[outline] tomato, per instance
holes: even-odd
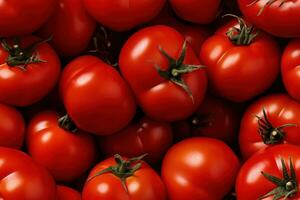
[[[277,94],[263,97],[252,104],[246,111],[242,119],[241,124],[239,136],[239,143],[241,152],[244,158],[248,158],[256,152],[269,146],[284,143],[289,143],[300,146],[300,139],[299,135],[300,127],[300,104],[288,96],[284,94]]]
[[[1,177],[0,186],[0,199],[11,200],[51,200],[56,200],[56,187],[55,183],[53,179],[47,171],[43,168],[35,163],[29,156],[24,153],[20,151],[4,147],[0,147],[0,161],[1,159],[0,172]]]
[[[65,56],[73,56],[77,55],[86,49],[89,43],[95,29],[96,25],[95,21],[88,15],[83,6],[82,0],[59,0],[59,4],[57,7],[55,12],[52,16],[43,27],[39,30],[38,35],[44,38],[48,38],[52,36],[51,44],[53,45],[60,55]]]
[[[27,36],[15,41],[2,39],[2,45],[0,49],[0,102],[3,103],[15,106],[28,106],[40,100],[52,90],[58,80],[60,73],[60,61],[54,50],[45,42],[40,42],[40,39],[33,36]]]
[[[90,14],[100,23],[105,26],[115,31],[126,31],[131,29],[138,25],[142,24],[149,21],[157,15],[163,7],[166,0],[125,0],[127,1],[119,0],[110,1],[104,0],[83,0],[85,7]]]
[[[134,116],[136,108],[134,98],[129,88],[118,72],[111,66],[94,56],[81,56],[69,63],[64,70],[61,79],[60,86],[60,90],[63,101],[68,113],[78,128],[99,135],[108,135],[117,132],[126,126]]]
[[[59,185],[57,186],[58,200],[81,200],[81,194],[77,191],[71,188],[65,186]]]
[[[170,3],[172,7],[178,16],[183,19],[192,22],[202,24],[208,24],[212,22],[217,16],[219,11],[220,3],[221,5],[221,0],[173,0],[169,0]]]
[[[300,37],[300,20],[299,22],[300,14],[300,2],[297,0],[238,0],[239,6],[241,11],[246,18],[257,26],[265,31],[277,36],[282,37]]]
[[[28,127],[27,138],[27,144],[28,152],[35,161],[47,168],[57,181],[71,181],[79,177],[92,166],[95,156],[95,145],[91,136],[73,127],[72,122],[66,117],[59,118],[58,113],[48,111],[39,114],[32,119]]]
[[[127,157],[135,157],[144,154],[148,154],[145,158],[146,161],[152,163],[157,163],[163,156],[167,149],[171,146],[173,137],[171,128],[168,123],[158,122],[152,120],[146,117],[142,117],[139,121],[131,123],[129,126],[124,129],[113,135],[99,138],[100,147],[105,156],[111,156],[118,153]]]
[[[213,139],[196,137],[184,140],[171,147],[164,158],[162,166],[162,177],[167,188],[169,200],[182,200],[186,199],[191,200],[207,199],[212,200],[219,200],[226,196],[230,191],[235,182],[235,178],[238,172],[239,167],[239,163],[238,159],[230,148],[221,141]]]
[[[121,158],[118,154],[113,158],[109,158],[101,162],[93,168],[85,185],[82,194],[82,200],[93,200],[97,199],[106,200],[166,200],[166,194],[164,185],[162,181],[155,171],[147,164],[145,162],[138,160],[141,158],[125,159]]]
[[[153,119],[159,121],[172,121],[184,119],[193,113],[201,103],[205,94],[207,81],[205,72],[199,64],[199,62],[189,44],[187,44],[181,34],[172,28],[165,26],[153,26],[140,30],[127,40],[121,51],[119,62],[120,68],[123,75],[130,85],[134,92],[141,107],[146,114]]]
[[[286,89],[290,96],[294,98],[299,101],[300,99],[300,87],[298,87],[298,83],[300,82],[299,72],[300,60],[300,39],[294,39],[289,42],[284,51],[282,57],[281,66],[282,78]]]
[[[2,104],[0,104],[0,117],[1,121],[0,126],[0,146],[8,147],[13,148],[19,149],[23,146],[23,142],[25,133],[25,124],[24,120],[22,116],[15,108]]]
[[[245,163],[240,170],[236,183],[236,188],[237,200],[251,200],[258,199],[269,200],[280,199],[298,200],[300,199],[300,195],[299,191],[300,187],[298,183],[300,180],[300,168],[299,164],[300,160],[300,149],[299,147],[287,144],[282,144],[267,149],[256,154],[248,160]]]
[[[208,75],[211,89],[215,94],[235,102],[241,102],[246,101],[262,93],[271,86],[276,79],[280,69],[280,51],[276,42],[268,35],[262,32],[257,32],[242,19],[238,18],[238,24],[235,20],[222,27],[212,36],[205,41],[200,52],[200,59],[207,68]]]

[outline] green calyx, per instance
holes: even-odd
[[[69,116],[68,114],[67,114],[63,116],[58,119],[58,123],[60,127],[66,130],[74,133],[78,130],[76,126]]]
[[[155,67],[160,76],[171,81],[172,82],[177,85],[184,89],[190,97],[194,104],[194,99],[192,93],[190,89],[185,82],[182,77],[182,75],[204,68],[205,68],[205,66],[199,65],[193,65],[185,64],[183,63],[186,55],[187,43],[188,42],[184,41],[180,55],[178,59],[177,60],[173,58],[165,51],[160,47],[159,48],[160,52],[166,57],[169,63],[169,68],[166,70],[162,70],[161,67],[155,64]]]
[[[282,170],[283,178],[280,178],[276,177],[264,172],[261,172],[264,177],[269,181],[275,184],[276,188],[259,198],[258,199],[258,200],[262,200],[268,197],[273,196],[273,200],[278,200],[282,198],[285,200],[289,198],[292,198],[298,191],[298,184],[296,175],[292,160],[290,157],[289,164],[289,173],[287,167],[284,160],[281,157]]]
[[[258,16],[260,16],[267,7],[271,5],[277,1],[279,0],[269,0],[262,6],[264,7],[261,7],[257,15]],[[287,2],[287,0],[280,0],[279,8],[280,7],[283,5],[283,4]],[[252,6],[261,0],[254,0],[253,2],[248,5],[248,6]]]

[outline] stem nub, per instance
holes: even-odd
[[[78,130],[76,126],[69,116],[68,114],[67,114],[63,116],[58,119],[58,123],[60,127],[66,130],[74,133]]]

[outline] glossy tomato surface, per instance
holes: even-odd
[[[69,187],[61,185],[58,185],[57,188],[58,200],[81,200],[81,194],[77,191]]]

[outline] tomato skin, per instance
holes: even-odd
[[[23,146],[23,142],[25,133],[25,124],[24,120],[22,116],[15,108],[2,104],[0,104],[0,117],[1,121],[0,126],[0,146],[12,148],[19,149]]]
[[[95,21],[88,15],[83,6],[82,0],[59,0],[59,3],[56,8],[55,12],[43,27],[39,30],[38,35],[41,37],[46,39],[52,36],[52,40],[50,42],[58,52],[61,55],[65,57],[75,56],[77,55],[86,49],[89,43],[95,29],[96,25]]]
[[[174,121],[184,119],[193,113],[203,100],[206,90],[207,81],[205,71],[201,69],[188,73],[182,75],[182,78],[191,91],[194,101],[192,99],[186,91],[172,82],[160,76],[155,68],[155,65],[159,66],[163,70],[169,69],[169,63],[165,56],[159,51],[159,46],[173,58],[178,58],[184,42],[184,39],[181,34],[172,28],[165,26],[153,26],[141,30],[134,34],[126,43],[122,48],[119,61],[121,72],[133,90],[141,107],[146,114],[151,118],[158,121]],[[199,64],[199,62],[190,46],[187,44],[186,55],[184,60],[184,64]]]
[[[245,163],[240,170],[239,174],[236,181],[236,186],[237,200],[250,200],[257,199],[262,196],[266,194],[272,190],[276,187],[273,183],[267,180],[261,173],[262,171],[272,175],[278,177],[282,178],[282,168],[280,159],[283,158],[287,164],[291,157],[294,164],[297,179],[299,183],[300,179],[300,166],[294,163],[299,163],[300,159],[300,148],[296,146],[287,144],[282,144],[272,147],[268,148],[262,151],[257,153],[248,160]],[[287,199],[295,200],[299,200],[300,196],[299,191],[292,198]],[[263,200],[272,200],[274,196],[271,196]],[[298,185],[298,190],[300,189]]]
[[[143,162],[141,168],[136,171],[133,176],[126,178],[126,185],[129,192],[126,192],[119,178],[111,173],[106,173],[98,176],[86,182],[82,194],[82,200],[92,200],[96,199],[107,200],[166,200],[166,194],[165,187],[162,181],[158,175],[149,165]],[[94,167],[90,173],[89,177],[93,176],[97,173],[110,166],[116,165],[114,158],[109,158],[99,163],[99,164]]]
[[[248,5],[255,1],[251,0],[238,0],[239,5],[240,9],[243,14],[247,19],[258,27],[276,36],[283,37],[300,37],[300,20],[299,22],[300,14],[300,1],[287,1],[281,5],[281,1],[274,1],[270,6],[266,6],[262,13],[258,15],[262,6],[267,3],[267,0],[261,0],[251,6]]]
[[[57,187],[58,200],[81,200],[81,194],[77,191],[71,188],[65,186],[59,185]]]
[[[1,176],[0,188],[1,198],[8,200],[15,200],[19,199],[26,200],[56,200],[57,195],[55,182],[48,172],[43,168],[35,163],[29,156],[24,153],[20,151],[4,147],[0,147],[0,157],[1,161],[0,170],[0,178]]]
[[[282,57],[281,66],[282,78],[286,89],[290,96],[299,101],[300,99],[300,88],[298,85],[300,81],[299,75],[300,55],[300,39],[294,39],[289,42],[284,51]]]
[[[42,43],[37,47],[35,51],[38,58],[44,62],[35,63],[31,63],[25,66],[25,70],[20,69],[18,66],[10,67],[6,62],[7,57],[9,56],[8,52],[3,49],[3,47],[0,47],[0,91],[1,89],[0,98],[0,102],[3,103],[14,106],[26,106],[31,105],[42,99],[45,96],[53,89],[58,80],[60,73],[60,61],[57,55],[50,45],[46,43]],[[26,47],[31,44],[40,40],[36,37],[32,36],[28,36],[21,38],[21,46]]]
[[[92,16],[100,23],[109,28],[115,31],[126,31],[131,29],[138,25],[142,24],[149,21],[157,15],[163,7],[166,0],[129,0],[125,1],[121,0],[110,1],[104,0],[83,0],[85,7],[90,14]]]
[[[68,113],[78,128],[99,135],[109,135],[120,130],[126,126],[134,116],[136,107],[134,98],[129,88],[118,72],[111,66],[94,56],[81,56],[69,63],[64,70],[62,76],[60,84],[60,91],[63,101]]]
[[[171,146],[173,137],[171,127],[168,123],[156,122],[146,117],[142,117],[138,122],[132,123],[124,129],[110,136],[104,137],[99,138],[100,147],[105,156],[111,156],[117,154],[123,155],[127,157],[135,157],[148,153],[144,160],[150,163],[157,163],[162,157],[168,148]]]
[[[168,190],[169,200],[182,200],[186,199],[193,200],[204,199],[215,200],[219,200],[226,196],[234,184],[236,175],[237,175],[239,167],[239,163],[238,159],[231,149],[222,142],[215,139],[197,137],[184,140],[176,144],[170,148],[164,159],[162,167],[162,174],[163,180]]]
[[[200,52],[200,61],[206,66],[211,90],[217,95],[232,101],[235,102],[244,102],[260,94],[270,87],[276,79],[280,69],[280,51],[277,43],[269,36],[263,32],[259,32],[259,34],[250,45],[237,46],[231,42],[226,33],[231,27],[240,27],[235,20],[222,27],[212,36],[205,41]]]

